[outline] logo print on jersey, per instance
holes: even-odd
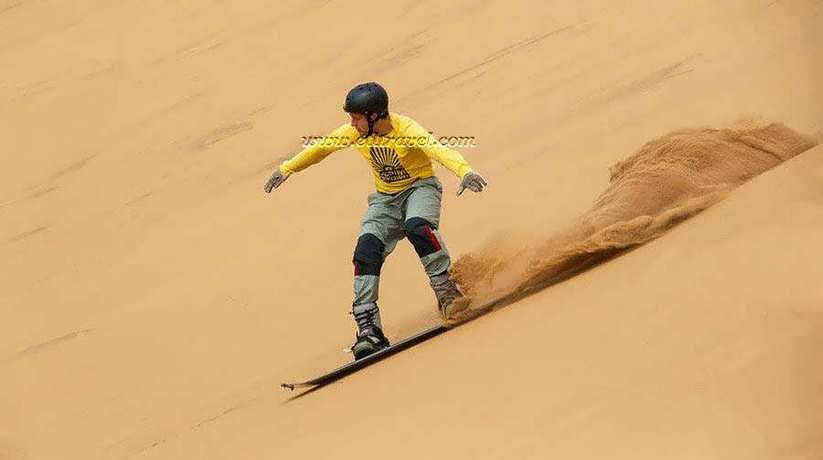
[[[411,177],[407,170],[401,164],[393,148],[380,146],[370,146],[371,166],[377,171],[381,179],[387,183],[391,183],[407,179]]]

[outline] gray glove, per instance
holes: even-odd
[[[475,172],[471,171],[464,176],[460,185],[458,189],[457,195],[460,196],[465,189],[467,188],[477,193],[481,192],[487,184],[484,178]]]
[[[282,173],[278,167],[273,174],[267,181],[264,187],[264,192],[269,193],[274,189],[280,186],[289,176]]]

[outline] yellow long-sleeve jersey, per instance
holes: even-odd
[[[410,117],[391,112],[389,116],[392,127],[392,131],[384,136],[373,135],[363,139],[355,128],[347,123],[334,130],[324,138],[317,140],[292,158],[280,164],[280,171],[287,175],[300,171],[322,160],[332,153],[349,146],[354,146],[371,167],[377,190],[384,193],[395,194],[405,189],[417,179],[430,177],[434,175],[431,159],[437,160],[461,179],[472,169],[460,153],[439,143],[434,137]]]

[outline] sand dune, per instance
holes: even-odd
[[[533,240],[519,240],[514,244],[497,240],[457,260],[453,270],[460,284],[471,298],[476,311],[498,307],[572,276],[585,269],[609,259],[626,249],[638,246],[658,237],[675,225],[711,206],[745,181],[814,146],[817,142],[780,124],[757,120],[747,120],[725,129],[704,128],[678,131],[649,142],[633,155],[612,167],[609,187],[597,198],[593,206],[570,226],[555,234]]]
[[[113,2],[101,0],[41,2],[0,1],[0,153],[0,459],[66,459],[355,458],[367,451],[392,458],[819,458],[823,449],[821,358],[821,149],[800,150],[780,125],[767,125],[764,145],[729,142],[729,132],[711,132],[708,142],[762,159],[743,168],[723,160],[717,176],[661,179],[647,202],[628,192],[652,153],[701,127],[718,127],[756,115],[803,134],[823,135],[822,4],[812,1],[653,2],[649,1],[388,3],[286,2]],[[342,150],[267,196],[259,190],[277,161],[298,151],[302,136],[323,134],[344,120],[339,106],[349,86],[376,79],[390,90],[394,111],[411,115],[436,134],[476,136],[478,147],[462,152],[491,183],[485,194],[455,197],[456,180],[438,168],[446,190],[441,228],[451,251],[464,263],[501,235],[512,246],[562,233],[584,216],[588,242],[632,213],[653,216],[630,245],[652,238],[679,218],[666,213],[672,203],[683,210],[719,186],[725,198],[654,240],[329,387],[291,401],[278,383],[346,361],[351,337],[351,254],[372,181],[356,152]],[[396,339],[434,318],[434,300],[412,248],[402,243],[384,267],[381,296],[387,333]],[[528,273],[491,288],[521,292],[554,279],[541,253]],[[633,158],[619,163],[642,145],[674,131]]]

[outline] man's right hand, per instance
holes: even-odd
[[[264,187],[264,192],[269,193],[274,189],[280,186],[284,182],[285,182],[288,176],[283,174],[278,167],[270,178],[269,178]]]

